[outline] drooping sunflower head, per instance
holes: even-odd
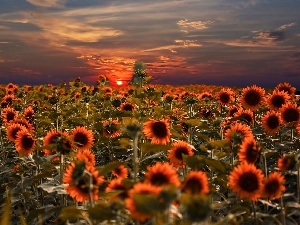
[[[120,178],[118,179],[114,179],[110,180],[107,186],[106,187],[106,192],[121,191],[121,193],[120,193],[115,196],[110,197],[110,200],[121,199],[123,200],[129,197],[128,192],[128,187],[123,183],[124,179]]]
[[[193,194],[206,194],[210,192],[209,187],[208,178],[206,173],[201,171],[191,171],[186,177],[182,185],[182,191],[186,193]]]
[[[170,125],[168,120],[164,119],[159,120],[155,120],[151,119],[143,124],[143,128],[142,131],[145,135],[147,139],[151,139],[151,143],[154,144],[167,144],[169,141],[170,143],[170,134],[171,136],[170,129]]]
[[[244,161],[245,161],[250,164],[251,163],[255,163],[258,159],[259,158],[261,149],[254,138],[247,138],[243,140],[240,146],[240,149],[238,153],[239,161],[243,162]]]
[[[276,134],[280,129],[280,125],[282,124],[282,119],[280,113],[273,110],[269,111],[261,118],[261,125],[263,129],[268,135],[272,136]]]
[[[169,163],[164,163],[158,162],[151,166],[148,166],[145,175],[145,182],[151,184],[155,186],[160,186],[173,185],[179,188],[180,184],[179,178],[177,172]]]
[[[23,117],[30,123],[34,122],[33,121],[35,112],[34,111],[32,107],[33,106],[29,106],[24,110],[23,115]]]
[[[63,154],[68,154],[72,150],[72,146],[71,141],[67,132],[57,131],[53,129],[47,132],[43,140],[43,144],[44,148],[43,151],[46,156],[48,156],[54,154],[55,151],[59,152]]]
[[[232,123],[228,129],[227,128],[224,135],[225,137],[225,139],[236,144],[240,144],[245,138],[252,138],[253,136],[253,135],[252,131],[248,125],[238,122],[234,122],[236,123]]]
[[[245,109],[241,108],[234,114],[234,118],[235,118],[241,121],[241,122],[245,122],[246,124],[250,126],[253,125],[254,121],[254,116],[253,111],[249,110],[251,109]]]
[[[102,120],[103,128],[103,136],[107,137],[108,138],[114,138],[120,136],[122,132],[118,125],[122,124],[117,120],[114,120],[110,118],[110,119],[103,121]]]
[[[26,120],[27,119],[22,118],[20,119],[18,118],[10,122],[10,124],[15,123],[17,123],[25,127],[26,127],[26,128],[31,134],[34,130],[34,129],[33,125]]]
[[[283,124],[285,124],[286,127],[293,127],[297,125],[299,123],[300,119],[300,107],[298,107],[296,103],[289,102],[285,104],[280,109],[280,111]]]
[[[286,82],[282,83],[280,83],[274,88],[279,91],[283,91],[287,93],[290,97],[294,97],[294,96],[296,89],[295,87],[294,87],[290,84]]]
[[[84,161],[86,165],[94,166],[96,165],[95,154],[89,149],[82,149],[78,151],[76,155],[77,160],[82,161]]]
[[[193,148],[189,143],[180,140],[172,144],[172,148],[169,150],[168,151],[168,157],[170,161],[171,164],[176,167],[181,167],[185,164],[183,160],[183,155],[185,155],[190,156],[194,154],[193,149]]]
[[[138,195],[152,195],[156,196],[161,192],[162,188],[157,186],[155,186],[149,183],[143,183],[139,182],[139,183],[134,184],[133,188],[128,192],[129,197],[125,199],[125,207],[130,211],[131,217],[141,222],[144,222],[152,217],[152,215],[142,210],[141,209],[139,205],[140,203],[135,200],[135,196]]]
[[[248,164],[247,162],[243,162],[234,168],[231,172],[229,176],[229,183],[228,181],[229,186],[232,190],[232,191],[236,192],[239,197],[243,199],[249,199],[253,201],[256,201],[261,195],[261,191],[263,187],[263,180],[264,176],[261,170],[257,168],[256,168],[254,164]]]
[[[290,100],[290,97],[287,92],[283,91],[279,91],[275,89],[274,91],[267,96],[266,101],[266,102],[270,109],[278,111],[276,110],[278,110],[286,103]]]
[[[270,173],[267,178],[264,179],[264,182],[262,192],[262,197],[269,199],[277,199],[281,197],[286,188],[285,188],[284,184],[285,180],[284,176],[280,173],[276,171],[271,173]]]
[[[15,140],[15,144],[17,152],[22,156],[27,156],[32,153],[36,145],[36,141],[34,137],[33,137],[31,133],[29,133],[27,129],[23,129],[19,131],[18,131],[16,136],[17,136]]]
[[[240,101],[244,108],[254,111],[259,108],[261,104],[263,104],[265,100],[264,96],[265,94],[265,90],[262,88],[255,85],[251,85],[253,86],[247,87],[242,89],[242,96],[240,97]]]
[[[71,133],[71,139],[75,145],[78,149],[78,150],[83,149],[91,149],[94,143],[94,137],[92,131],[83,126],[78,126],[72,130]]]
[[[136,106],[133,104],[129,102],[123,102],[120,107],[120,110],[123,111],[127,111],[131,112],[135,110]]]

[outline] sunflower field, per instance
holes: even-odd
[[[57,224],[82,225],[110,224],[129,225],[181,225],[196,224],[219,225],[223,224],[236,225],[241,224],[292,225],[300,224],[300,98],[295,94],[296,88],[288,83],[280,83],[274,88],[267,89],[254,85],[240,88],[206,85],[195,85],[179,86],[150,84],[121,86],[108,86],[104,76],[99,76],[96,85],[87,85],[78,78],[68,84],[31,86],[9,83],[0,87],[1,107],[0,152],[0,185],[1,215],[0,224],[43,225]]]

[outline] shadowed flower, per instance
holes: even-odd
[[[230,106],[228,110],[228,114],[227,112],[228,117],[233,117],[236,112],[238,112],[238,110],[242,107],[239,105],[232,105],[234,106]]]
[[[32,123],[34,118],[34,111],[32,107],[33,106],[29,106],[24,110],[23,115],[23,117],[30,123]]]
[[[293,127],[297,125],[299,123],[300,119],[300,107],[298,107],[296,103],[289,102],[285,104],[280,109],[280,110],[282,121],[286,126],[287,127]]]
[[[8,124],[6,131],[7,137],[7,139],[11,141],[15,141],[17,137],[17,133],[21,130],[27,130],[26,127],[17,123],[10,123],[12,124]]]
[[[246,138],[252,138],[254,137],[252,132],[249,126],[248,125],[237,122],[234,123],[229,126],[228,130],[227,128],[224,135],[226,140],[227,140],[230,142],[234,142],[235,144],[240,143]]]
[[[121,135],[122,131],[119,129],[119,125],[121,124],[118,120],[114,120],[110,118],[110,119],[103,121],[102,120],[103,128],[103,136],[107,137],[108,138],[115,138]]]
[[[154,144],[167,144],[169,141],[170,143],[170,134],[171,136],[170,129],[170,125],[168,121],[169,120],[163,119],[159,120],[155,120],[151,119],[143,124],[143,130],[142,130],[146,137],[146,138],[151,139],[151,143]]]
[[[57,131],[53,129],[47,132],[43,140],[43,146],[45,147],[43,150],[44,153],[46,157],[47,156],[55,154],[56,151],[61,152],[64,154],[66,154],[70,152],[71,150],[71,146],[69,148],[62,146],[60,142],[64,140],[61,139],[69,140],[69,137],[67,133],[66,132],[58,131]],[[70,143],[68,144],[71,145]],[[47,147],[48,145],[48,149]]]
[[[262,197],[269,199],[276,199],[280,198],[282,194],[285,190],[285,188],[284,184],[285,180],[284,176],[280,173],[275,171],[275,172],[270,173],[267,178],[264,179],[262,193]]]
[[[124,179],[122,178],[127,178],[128,176],[128,168],[123,165],[121,165],[116,168],[112,170],[112,175],[117,178],[120,179],[118,178]]]
[[[13,108],[9,107],[7,107],[3,109],[2,112],[2,119],[4,123],[5,124],[6,124],[16,119],[17,119],[18,115],[17,111]]]
[[[63,176],[63,183],[68,184],[65,188],[69,195],[73,198],[78,202],[82,202],[89,200],[90,192],[93,200],[98,200],[98,187],[104,180],[102,176],[99,176],[99,171],[96,170],[95,167],[90,166],[86,166],[85,161],[80,161],[72,163],[67,167]]]
[[[290,97],[287,92],[275,90],[272,93],[268,94],[267,99],[266,97],[266,102],[270,109],[278,111],[282,106],[290,100]]]
[[[29,123],[26,119],[22,118],[23,119],[16,119],[10,122],[10,124],[15,124],[15,123],[25,126],[27,130],[31,133],[35,130],[34,129],[31,123]]]
[[[5,95],[2,99],[1,104],[1,108],[6,108],[7,106],[11,106],[13,103],[13,101],[15,98],[13,94],[9,95]]]
[[[236,118],[237,120],[237,118],[241,121],[246,123],[246,124],[250,126],[253,125],[254,121],[254,116],[253,111],[249,110],[251,109],[245,109],[241,108],[234,114],[234,118]]]
[[[71,133],[71,138],[78,150],[83,149],[91,149],[94,143],[94,137],[92,131],[87,129],[83,126],[78,126],[72,130]]]
[[[208,178],[206,173],[202,171],[191,171],[186,177],[182,185],[182,191],[186,193],[193,194],[205,194],[209,193],[209,189]]]
[[[264,99],[265,91],[264,89],[255,85],[251,85],[253,86],[247,87],[242,89],[242,96],[240,97],[240,101],[244,108],[254,111],[259,108],[262,103],[264,103]]]
[[[245,161],[250,164],[253,163],[255,163],[258,159],[259,158],[261,149],[260,148],[257,144],[255,139],[253,138],[248,138],[244,139],[240,146],[240,149],[238,153],[239,161],[241,162]]]
[[[219,103],[223,105],[228,105],[234,100],[234,96],[235,94],[233,90],[229,88],[223,88],[216,94],[216,98]]]
[[[193,155],[193,147],[188,143],[180,140],[172,144],[172,148],[169,150],[168,151],[168,157],[170,161],[171,164],[176,167],[182,167],[185,163],[183,162],[183,158],[182,154],[189,156]]]
[[[89,149],[81,149],[80,151],[79,149],[76,155],[77,160],[82,161],[84,161],[85,162],[87,166],[94,166],[96,165],[95,154]]]
[[[148,166],[145,175],[145,182],[151,184],[155,186],[160,186],[173,185],[179,188],[180,184],[180,183],[177,172],[169,163],[164,163],[158,162],[151,166]]]
[[[129,192],[129,197],[125,199],[125,204],[126,208],[130,211],[132,218],[133,218],[139,221],[144,222],[152,217],[152,215],[148,213],[140,211],[139,210],[137,206],[137,202],[136,202],[134,197],[138,194],[140,195],[144,194],[145,195],[157,195],[160,193],[161,189],[161,187],[154,186],[149,183],[136,183],[133,187]]]
[[[117,194],[117,195],[110,198],[112,200],[119,199],[123,199],[123,200],[130,196],[128,196],[128,189],[125,184],[124,186],[123,179],[121,178],[117,178],[119,179],[113,179],[110,181],[109,182],[105,190],[107,191],[105,192],[121,191],[121,193]]]
[[[296,164],[295,156],[290,154],[289,155],[285,155],[282,157],[278,158],[277,165],[280,170],[284,172],[284,171],[291,170],[293,169]]]
[[[295,87],[291,86],[292,85],[286,82],[282,83],[279,83],[275,88],[275,90],[287,92],[290,97],[294,97],[294,96],[296,89]]]
[[[255,201],[260,197],[262,188],[263,188],[263,182],[264,176],[261,170],[256,168],[254,164],[249,164],[245,162],[243,162],[234,168],[231,172],[229,176],[229,181],[228,183],[231,189],[238,194],[239,197],[243,199],[249,199],[253,201]]]
[[[136,109],[135,105],[129,102],[125,102],[121,104],[120,109],[122,111],[129,111],[131,112]]]
[[[268,111],[261,119],[261,125],[263,129],[267,134],[271,136],[276,134],[280,129],[280,124],[281,126],[282,121],[280,113],[273,110],[272,111]]]
[[[36,141],[33,137],[28,131],[27,129],[23,129],[19,131],[18,131],[16,136],[17,136],[15,140],[15,144],[17,152],[22,156],[27,156],[32,153],[36,145]]]

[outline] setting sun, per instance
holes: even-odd
[[[120,80],[117,80],[116,83],[118,85],[122,85],[124,83]]]

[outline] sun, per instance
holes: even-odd
[[[118,85],[122,85],[124,83],[120,80],[117,80],[116,83]]]

